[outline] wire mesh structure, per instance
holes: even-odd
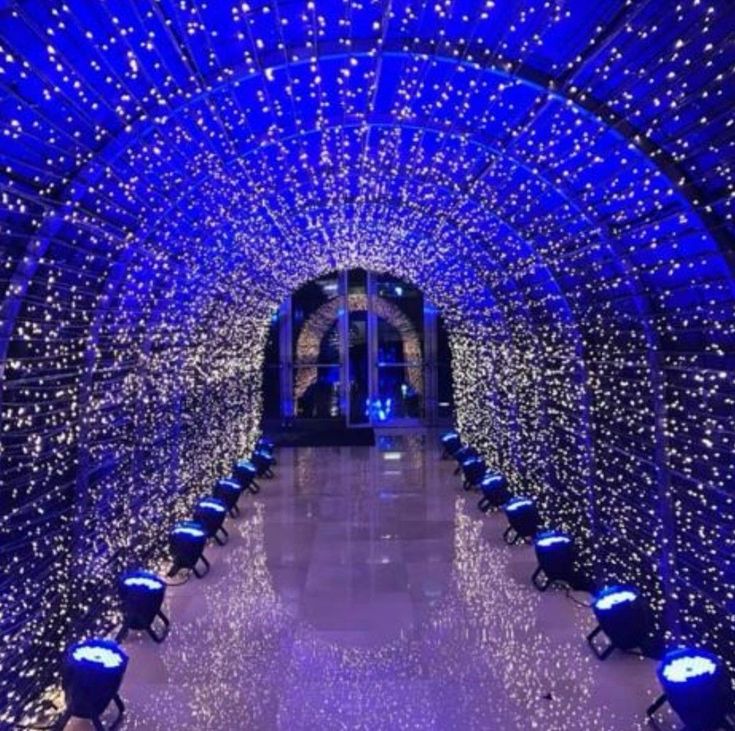
[[[210,485],[253,447],[259,434],[263,353],[272,311],[290,292],[324,272],[355,267],[390,273],[420,288],[440,309],[451,343],[458,431],[507,482],[512,493],[530,495],[558,529],[574,532],[578,560],[594,578],[637,586],[646,597],[659,630],[677,641],[706,641],[724,658],[735,658],[733,622],[735,351],[733,61],[735,10],[730,2],[586,0],[355,3],[337,0],[202,3],[198,0],[117,0],[113,3],[0,1],[0,398],[2,413],[0,464],[1,693],[11,719],[59,674],[61,651],[77,633],[101,630],[111,622],[117,577],[129,567],[154,563],[172,525],[191,514],[197,485]]]

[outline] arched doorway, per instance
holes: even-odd
[[[336,420],[348,426],[375,426],[433,425],[451,421],[452,412],[450,357],[447,335],[436,309],[416,287],[389,275],[354,269],[331,273],[307,283],[289,297],[274,314],[266,354],[264,385],[264,416],[272,420]]]

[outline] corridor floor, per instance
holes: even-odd
[[[558,591],[539,594],[528,582],[535,564],[531,546],[509,548],[500,541],[505,520],[499,515],[483,516],[476,508],[477,499],[462,492],[451,463],[439,461],[436,435],[379,436],[377,447],[280,449],[275,480],[264,480],[261,494],[242,498],[243,516],[227,523],[232,538],[227,546],[207,549],[213,565],[210,576],[169,590],[170,637],[161,647],[140,636],[125,641],[131,659],[122,694],[129,706],[124,729],[166,730],[333,729],[472,729],[593,731],[643,729],[642,715],[658,690],[652,661],[616,653],[604,664],[591,657],[583,636],[595,625],[591,613]]]

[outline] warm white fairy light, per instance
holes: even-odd
[[[723,256],[721,242],[732,236],[735,174],[728,151],[732,81],[727,52],[733,9],[720,0],[680,2],[662,19],[655,3],[628,3],[617,20],[570,2],[479,2],[459,15],[450,3],[394,4],[387,14],[373,3],[302,3],[124,2],[93,11],[86,0],[29,4],[13,2],[0,11],[0,74],[4,103],[0,128],[2,441],[3,561],[7,577],[0,606],[5,644],[0,691],[16,710],[51,673],[70,626],[105,626],[112,613],[112,586],[119,569],[148,557],[176,519],[187,517],[199,491],[253,446],[259,424],[261,365],[270,314],[289,291],[323,272],[356,266],[392,273],[420,287],[441,309],[451,335],[459,428],[509,480],[512,490],[533,495],[557,527],[573,533],[582,563],[603,580],[638,584],[661,616],[668,591],[672,636],[706,642],[732,658],[733,559],[735,514],[732,412],[735,402],[732,255]]]

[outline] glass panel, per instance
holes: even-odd
[[[378,364],[410,363],[420,365],[423,360],[423,297],[419,291],[397,279],[382,275],[377,275],[377,296],[372,299],[377,319],[377,356]]]
[[[293,378],[294,415],[303,418],[339,418],[349,415],[349,424],[358,425],[428,417],[451,418],[453,409],[450,349],[446,330],[440,317],[424,316],[424,307],[431,307],[419,290],[395,277],[358,270],[331,273],[309,283],[298,290],[291,299],[293,366],[288,382]],[[289,401],[288,394],[279,392],[283,384],[277,365],[288,362],[290,353],[282,353],[278,333],[283,324],[275,312],[267,344],[264,374],[264,415],[269,418],[277,416],[282,401]],[[430,367],[436,371],[426,372],[424,337],[432,336]],[[424,379],[430,375],[431,394],[427,393]],[[343,280],[346,284],[346,297],[340,295]],[[339,383],[344,375],[348,384]],[[348,414],[341,413],[343,407],[349,409]],[[428,402],[432,413],[426,413]],[[433,339],[436,334],[436,351]]]
[[[296,404],[296,416],[304,418],[337,418],[341,416],[340,401],[340,366],[301,366],[294,368],[294,400]]]
[[[354,424],[363,424],[369,422],[367,405],[369,390],[369,383],[367,321],[367,312],[363,310],[350,310],[349,315],[349,335],[348,346],[350,422]]]
[[[371,405],[372,414],[375,422],[387,421],[403,418],[421,418],[423,414],[423,404],[424,378],[423,367],[416,367],[389,365],[381,365],[378,369],[378,382],[377,397]]]
[[[339,284],[338,274],[334,273],[313,281],[300,288],[293,296],[292,302],[293,332],[293,353],[295,363],[339,364],[339,335],[338,318],[340,309]]]
[[[356,269],[349,271],[347,276],[348,282],[348,294],[360,294],[365,295],[367,290],[366,288],[367,272],[363,270]]]
[[[424,314],[424,299],[422,293],[414,287],[396,278],[381,274],[376,276],[376,289],[377,295],[375,305],[376,315],[389,323],[400,332],[413,332],[420,343],[423,338]]]
[[[449,365],[440,364],[437,369],[437,417],[441,419],[451,419],[453,416],[453,410],[454,406],[453,399],[453,391],[451,369]]]

